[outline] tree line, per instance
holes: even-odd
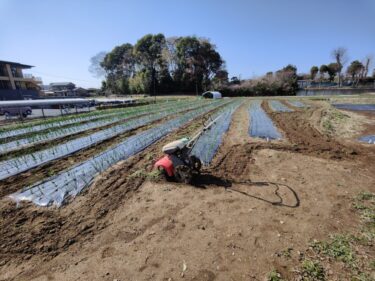
[[[295,95],[298,89],[298,82],[297,67],[293,65],[289,64],[281,69],[274,72],[270,71],[263,76],[256,78],[244,80],[239,79],[236,77],[232,77],[229,82],[225,85],[221,87],[220,91],[226,96],[274,96],[291,95]]]
[[[297,89],[297,67],[289,65],[273,73],[269,72],[262,79],[243,80],[233,77],[229,80],[227,71],[225,67],[225,62],[217,50],[216,46],[206,38],[191,36],[166,38],[163,34],[147,34],[138,40],[134,45],[127,43],[114,47],[109,53],[101,52],[91,58],[91,64],[88,70],[98,77],[106,77],[102,84],[102,91],[106,94],[118,94],[122,95],[137,94],[164,94],[193,93],[198,94],[204,91],[213,89],[219,90],[228,96],[261,95],[289,95],[295,93]]]
[[[347,49],[340,47],[332,51],[331,55],[334,60],[335,61],[328,64],[322,64],[320,67],[316,66],[311,67],[309,76],[305,76],[304,79],[309,79],[314,82],[322,82],[327,81],[333,83],[336,78],[338,87],[345,86],[357,86],[361,82],[365,83],[368,82],[373,82],[375,77],[375,72],[373,73],[373,77],[369,77],[370,66],[372,61],[372,56],[368,55],[362,61],[358,60],[353,60],[347,67],[345,72],[344,69],[348,62],[348,54]]]
[[[228,80],[228,74],[225,68],[225,63],[214,45],[208,39],[194,36],[178,37],[171,37],[167,38],[162,34],[147,34],[138,40],[134,45],[127,43],[117,46],[108,53],[101,52],[91,59],[91,65],[89,70],[97,76],[105,75],[105,79],[102,83],[102,90],[107,94],[120,94],[124,95],[133,94],[138,94],[175,93],[179,92],[190,93],[199,93]]]
[[[211,43],[209,39],[195,36],[175,37],[166,38],[162,33],[158,34],[148,34],[139,39],[134,45],[127,43],[114,47],[109,53],[101,52],[91,58],[91,64],[89,70],[97,77],[106,77],[102,84],[102,93],[107,94],[127,95],[138,94],[168,94],[191,93],[198,94],[207,90],[218,90],[227,96],[293,95],[297,93],[298,87],[298,80],[309,80],[312,86],[317,83],[332,83],[336,80],[338,86],[357,86],[360,82],[374,81],[375,73],[372,78],[368,77],[372,56],[367,56],[363,61],[353,60],[344,71],[348,61],[348,54],[346,49],[341,47],[333,50],[331,56],[334,61],[320,66],[312,66],[309,74],[297,74],[297,67],[290,64],[274,72],[268,72],[263,76],[245,80],[236,77],[228,78],[228,73],[225,67],[225,62],[217,50],[216,46]]]

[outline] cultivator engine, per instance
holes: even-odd
[[[196,156],[190,154],[200,136],[212,127],[216,122],[218,118],[217,118],[206,125],[196,135],[191,138],[183,138],[172,142],[166,145],[162,149],[163,153],[166,155],[155,163],[154,167],[163,172],[167,179],[174,179],[179,182],[190,183],[193,177],[194,173],[199,173],[202,165],[200,159]]]

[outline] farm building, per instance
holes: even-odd
[[[222,94],[220,92],[216,91],[208,91],[204,93],[201,95],[205,98],[219,99],[222,98]]]

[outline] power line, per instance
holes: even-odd
[[[48,74],[41,72],[32,70],[32,72],[37,74],[49,77],[60,78],[68,80],[73,80],[85,82],[91,83],[95,81],[93,80],[89,81],[91,80],[80,79],[69,77],[62,76],[58,75]]]

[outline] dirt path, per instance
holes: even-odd
[[[227,146],[231,146],[237,144],[241,144],[245,143],[249,141],[249,137],[248,132],[250,123],[249,116],[249,112],[250,100],[245,100],[235,112],[233,113],[230,127],[224,139],[222,146],[226,147]]]

